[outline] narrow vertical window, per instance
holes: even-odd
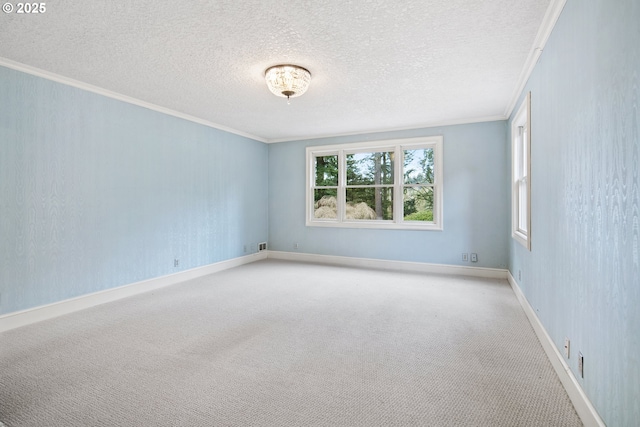
[[[403,207],[404,221],[426,221],[430,222],[434,221],[434,198],[435,186],[434,163],[434,148],[424,148],[420,149],[411,149],[403,151],[404,168],[403,199]]]
[[[313,156],[314,168],[313,203],[314,207],[313,215],[315,219],[326,220],[336,220],[338,211],[337,201],[338,181],[338,158],[337,154],[321,155]]]
[[[511,133],[512,137],[512,235],[514,239],[530,250],[531,249],[530,240],[531,210],[530,171],[531,167],[530,154],[531,150],[530,97],[530,93],[528,93],[512,121]]]

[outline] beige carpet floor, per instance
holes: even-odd
[[[507,281],[382,271],[266,260],[0,334],[0,422],[8,427],[29,426],[575,426],[582,425]]]

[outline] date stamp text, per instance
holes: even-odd
[[[36,3],[11,3],[7,2],[2,5],[2,11],[8,14],[12,13],[21,14],[41,14],[46,12],[46,2]]]

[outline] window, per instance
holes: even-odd
[[[306,153],[307,166],[306,225],[313,226],[361,228],[390,228],[432,230],[442,230],[443,173],[442,168],[442,136],[329,146],[308,147]]]
[[[530,116],[530,93],[528,93],[518,111],[514,117],[511,130],[512,138],[512,235],[514,239],[530,250],[530,230],[531,210],[530,171],[531,167],[530,158],[530,141],[531,135]]]

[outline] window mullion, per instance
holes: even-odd
[[[393,205],[393,221],[396,223],[401,223],[404,216],[403,207],[403,192],[404,156],[404,152],[402,146],[398,145],[395,148],[394,165],[394,185],[393,196],[394,200]]]
[[[338,171],[338,179],[337,202],[337,218],[338,222],[342,223],[345,219],[346,193],[346,169],[347,165],[344,150],[339,150],[338,155],[339,166]]]

